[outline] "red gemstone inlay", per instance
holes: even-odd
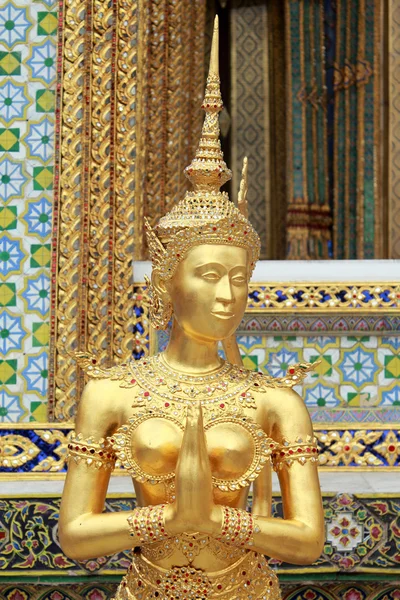
[[[344,447],[344,451],[347,452],[349,452],[351,449],[349,445],[345,445]]]
[[[170,405],[167,401],[165,404],[165,407],[169,407]]]
[[[388,450],[390,452],[394,452],[396,449],[397,448],[393,445],[389,445]]]

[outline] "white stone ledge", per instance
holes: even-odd
[[[400,281],[400,260],[343,260],[321,261],[283,261],[258,261],[251,282],[275,282],[284,283],[307,282],[348,282],[352,283],[363,282],[377,282],[381,281],[394,282]],[[136,261],[133,266],[135,282],[142,283],[145,275],[150,276],[151,270],[151,261]]]
[[[320,471],[321,491],[328,493],[374,494],[383,495],[387,493],[400,493],[398,472],[326,472]],[[0,498],[15,495],[22,497],[35,494],[42,495],[61,495],[64,484],[64,480],[46,481],[0,481]],[[125,493],[133,493],[133,486],[129,477],[120,477],[111,477],[108,493],[112,494]],[[276,474],[273,474],[273,492],[279,492],[279,483]]]

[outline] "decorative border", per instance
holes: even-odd
[[[314,432],[318,440],[320,455],[320,469],[326,472],[345,471],[400,471],[400,424],[371,426],[360,423],[356,429],[353,424],[328,427],[326,425],[314,424]],[[64,478],[67,470],[67,447],[73,433],[73,423],[59,426],[50,423],[37,425],[27,424],[17,424],[11,427],[0,424],[0,480],[31,479],[47,480]],[[113,475],[128,475],[118,463]]]
[[[396,282],[368,283],[358,282],[353,284],[345,283],[323,283],[297,282],[293,284],[282,283],[266,284],[249,283],[249,300],[246,312],[266,312],[270,311],[289,312],[297,311],[308,312],[321,312],[330,314],[334,312],[350,311],[360,313],[368,313],[383,310],[387,313],[396,313],[400,315],[400,284]]]
[[[400,576],[399,553],[398,547],[400,534],[397,523],[398,516],[399,494],[341,494],[323,494],[326,542],[320,558],[311,566],[300,567],[283,563],[275,559],[269,559],[269,564],[278,571],[279,575],[338,573],[342,574],[373,573],[381,576],[394,575]],[[0,526],[1,537],[0,542],[0,577],[8,576],[22,578],[36,576],[93,576],[122,575],[129,566],[131,550],[108,556],[79,563],[67,558],[62,552],[56,535],[61,497],[54,494],[30,494],[26,495],[8,495],[0,500],[1,513]],[[106,510],[113,512],[128,511],[134,508],[135,500],[130,493],[109,495],[106,500]],[[272,514],[281,518],[283,513],[281,495],[273,495]]]
[[[283,600],[298,600],[303,598],[307,600],[335,600],[339,598],[345,600],[398,600],[398,585],[384,581],[373,581],[367,582],[355,576],[349,578],[345,582],[329,581],[324,577],[323,583],[318,583],[319,579],[317,572],[312,578],[311,582],[307,576],[307,583],[286,581],[283,574],[279,577]],[[20,600],[29,598],[29,600],[107,600],[115,594],[118,583],[111,583],[105,578],[99,577],[94,582],[92,577],[83,583],[68,583],[63,581],[58,583],[0,583],[0,595],[7,600]]]

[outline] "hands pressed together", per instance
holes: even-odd
[[[222,519],[222,506],[214,504],[213,493],[212,475],[205,437],[201,402],[188,404],[186,424],[175,475],[176,499],[172,504],[167,505],[165,512],[165,524],[168,531],[174,535],[185,532],[198,532],[212,535],[220,532]]]

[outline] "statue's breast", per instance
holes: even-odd
[[[209,421],[204,427],[206,442],[214,485],[222,490],[227,489],[233,490],[249,485],[260,473],[265,463],[270,462],[272,452],[276,445],[252,419],[244,417],[236,417],[227,415]],[[128,424],[121,427],[110,440],[115,453],[123,465],[137,481],[156,483],[174,478],[177,463],[181,449],[184,432],[184,426],[178,418],[147,413],[138,418],[131,418]]]
[[[152,476],[166,475],[175,471],[183,437],[183,428],[176,423],[159,418],[153,418],[139,424],[131,433],[129,441],[131,457],[142,471]],[[220,479],[239,479],[246,472],[253,462],[255,450],[255,443],[250,433],[239,424],[232,423],[218,423],[207,428],[205,434],[210,463],[213,476]]]

